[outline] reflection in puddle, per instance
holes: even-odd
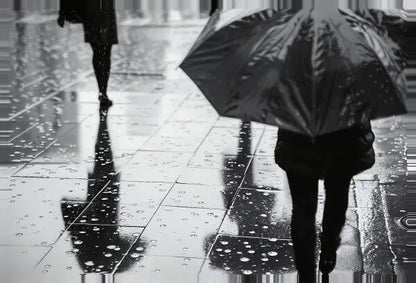
[[[108,114],[108,110],[100,110],[100,118],[94,156],[94,166],[92,172],[88,174],[88,180],[87,197],[84,202],[74,206],[74,200],[62,200],[62,215],[78,215],[85,211],[82,215],[87,221],[80,221],[84,224],[75,224],[71,226],[71,222],[66,221],[65,225],[68,230],[69,236],[73,248],[67,254],[75,256],[82,272],[81,278],[81,282],[85,282],[89,278],[88,274],[95,273],[106,274],[102,279],[107,280],[111,279],[110,274],[117,268],[118,272],[123,272],[131,268],[132,262],[122,260],[133,244],[138,245],[142,248],[142,252],[145,252],[147,244],[138,239],[140,233],[132,234],[125,234],[120,226],[119,217],[120,217],[119,188],[120,184],[118,175],[114,164],[110,135],[107,122]],[[103,203],[99,199],[95,199],[100,192],[107,188],[111,188],[112,198],[101,199]],[[101,223],[95,226],[94,223]],[[66,268],[73,268],[69,266]]]

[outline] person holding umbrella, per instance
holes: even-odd
[[[110,107],[113,103],[108,97],[107,90],[111,67],[111,55],[112,45],[118,44],[118,38],[116,18],[115,5],[114,0],[97,0],[79,1],[61,0],[61,7],[58,20],[58,26],[63,27],[66,21],[83,24],[85,38],[85,42],[90,44],[93,52],[93,58],[92,62],[99,90],[99,97],[100,105],[104,107]]]
[[[322,273],[330,273],[336,266],[336,252],[340,244],[340,234],[345,222],[345,217],[348,204],[348,197],[351,179],[354,175],[372,167],[375,162],[375,154],[373,149],[374,135],[371,129],[371,124],[367,122],[355,126],[318,137],[314,140],[307,136],[283,129],[279,129],[277,145],[275,151],[275,159],[277,164],[286,171],[293,203],[291,229],[291,233],[294,246],[296,261],[300,274],[308,276],[315,273],[315,243],[316,239],[315,224],[315,217],[317,210],[318,180],[323,178],[325,190],[325,206],[320,236],[321,250],[319,268]]]
[[[403,74],[406,58],[399,45],[390,38],[380,13],[355,13],[350,10],[338,9],[337,0],[315,0],[310,7],[305,7],[299,11],[287,10],[278,11],[266,10],[254,13],[244,12],[236,19],[235,12],[231,11],[212,17],[180,66],[196,84],[220,115],[279,126],[278,139],[275,151],[275,161],[287,174],[293,205],[291,229],[296,264],[301,282],[311,283],[316,281],[316,241],[315,216],[317,207],[318,179],[324,180],[326,199],[322,228],[320,235],[321,248],[319,268],[326,278],[336,265],[336,252],[340,244],[340,233],[345,221],[350,182],[353,176],[372,167],[375,162],[373,144],[375,137],[371,128],[370,120],[408,113],[405,104],[407,91]]]

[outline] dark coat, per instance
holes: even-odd
[[[118,44],[118,37],[116,16],[115,5],[115,0],[89,0],[85,1],[82,1],[82,11],[83,23],[85,38],[85,42],[99,44]]]
[[[330,174],[336,174],[340,172],[353,176],[372,167],[375,162],[375,155],[373,147],[375,136],[371,128],[371,124],[369,123],[332,133],[316,138],[314,143],[310,137],[285,130],[279,129],[278,136],[278,140],[275,151],[275,161],[281,168],[287,171],[295,171],[300,172],[306,175],[311,175],[321,179]]]

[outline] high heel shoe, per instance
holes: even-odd
[[[337,250],[340,245],[341,239],[339,236],[333,237],[328,236],[324,233],[320,233],[321,250],[319,264],[319,270],[324,274],[328,274],[333,271],[336,265],[337,254],[336,253]]]
[[[107,95],[104,95],[100,94],[98,98],[99,98],[100,103],[100,107],[107,108],[111,107],[113,104],[113,102],[109,99]]]

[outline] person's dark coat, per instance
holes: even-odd
[[[82,1],[82,13],[83,23],[85,38],[85,42],[94,44],[118,44],[118,38],[116,17],[115,4],[115,0],[89,0],[85,1]]]
[[[304,175],[315,176],[321,179],[330,174],[340,174],[338,173],[355,175],[372,167],[375,162],[375,153],[373,147],[375,136],[371,128],[370,122],[364,124],[318,137],[313,142],[310,137],[302,135],[279,128],[278,139],[275,151],[275,160],[278,165],[286,171],[294,171],[303,173]]]

